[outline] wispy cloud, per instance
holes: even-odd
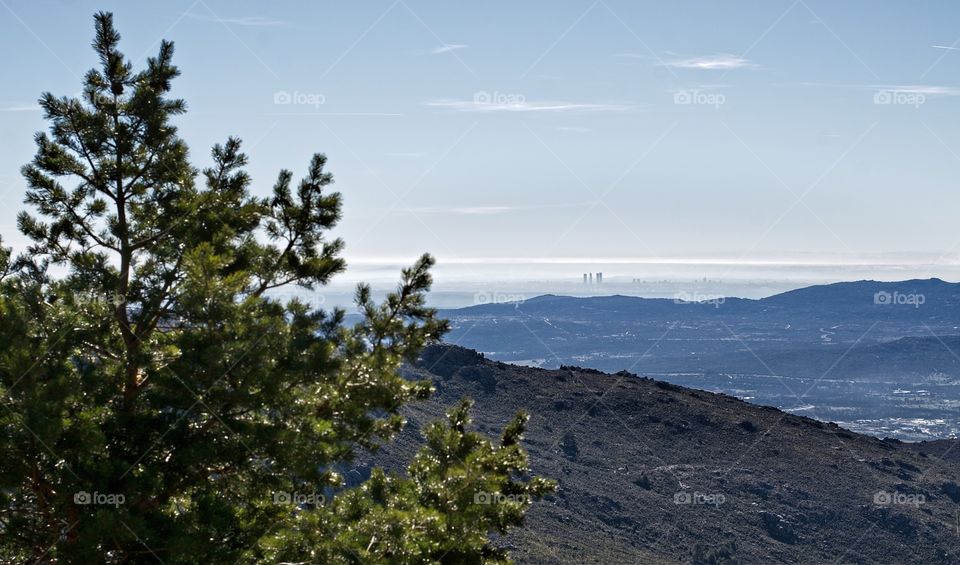
[[[33,112],[40,111],[41,107],[35,103],[31,105],[22,105],[0,106],[0,112]]]
[[[936,49],[937,49],[953,51],[957,51],[960,50],[960,47],[951,46],[939,45],[935,45],[937,44],[929,46]]]
[[[451,209],[454,214],[468,215],[487,215],[504,213],[516,210],[516,207],[502,206],[476,206],[474,207],[464,207]]]
[[[508,206],[504,205],[496,206],[459,206],[447,207],[443,206],[417,207],[411,208],[410,211],[423,214],[464,215],[491,215],[516,212],[560,208],[581,207],[595,205],[595,202],[575,202],[571,203],[563,203],[553,204]]]
[[[441,46],[436,48],[431,51],[432,54],[439,54],[467,48],[469,45],[461,44],[444,44]]]
[[[956,96],[960,95],[960,88],[948,86],[928,85],[866,85],[867,88],[898,93],[911,94],[921,94],[927,96]]]
[[[425,156],[425,152],[390,152],[385,155],[392,157],[413,158],[419,158]]]
[[[702,70],[730,70],[746,68],[754,68],[759,66],[745,58],[729,54],[713,55],[674,60],[664,63],[665,66],[681,69]]]
[[[566,101],[529,101],[522,99],[501,102],[480,100],[458,100],[435,99],[424,102],[426,106],[442,108],[464,112],[499,113],[513,112],[518,113],[549,112],[582,112],[625,111],[632,110],[633,106],[616,104],[572,102]]]
[[[922,85],[924,84],[910,85],[880,84],[837,84],[813,82],[802,82],[798,83],[781,84],[777,86],[792,86],[823,88],[860,89],[908,94],[919,94],[927,96],[956,96],[960,95],[960,87],[955,86],[935,85]]]
[[[455,207],[444,207],[435,206],[431,207],[414,207],[409,210],[415,213],[426,214],[459,215],[485,215],[498,214],[512,211],[517,208],[509,206],[477,206]]]
[[[186,12],[182,15],[189,18],[201,21],[232,24],[241,26],[260,27],[276,27],[289,25],[289,22],[261,16],[225,17],[216,17],[211,15],[199,14],[190,12]]]

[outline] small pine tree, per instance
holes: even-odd
[[[397,369],[448,329],[425,304],[433,260],[428,254],[404,271],[398,289],[376,304],[368,287],[360,284],[355,298],[363,320],[347,327],[342,310],[313,310],[301,302],[271,299],[273,289],[294,285],[313,290],[344,270],[341,241],[325,235],[341,217],[341,194],[328,190],[333,181],[323,155],[314,155],[302,180],[294,186],[292,172],[281,170],[270,198],[253,198],[239,139],[214,146],[209,167],[196,171],[172,121],[186,111],[184,101],[169,96],[177,74],[170,41],[138,72],[118,49],[120,39],[109,13],[98,13],[94,46],[101,65],[87,74],[80,98],[40,98],[51,131],[36,135],[37,155],[23,170],[34,215],[22,211],[18,227],[32,242],[26,254],[15,259],[0,245],[0,417],[0,561],[83,563],[216,563],[292,561],[318,563],[502,563],[508,557],[489,543],[489,535],[520,524],[529,501],[553,488],[547,480],[526,477],[526,456],[518,444],[525,418],[518,416],[496,444],[467,430],[469,403],[452,410],[448,422],[429,427],[426,445],[403,477],[378,470],[361,486],[347,490],[335,469],[360,449],[376,449],[403,428],[402,405],[430,394],[430,383],[404,380]]]

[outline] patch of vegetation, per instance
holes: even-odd
[[[736,557],[737,547],[736,540],[730,540],[716,547],[698,543],[694,546],[692,554],[692,565],[738,565],[741,561]]]

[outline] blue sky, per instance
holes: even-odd
[[[520,265],[575,260],[891,263],[956,264],[959,251],[960,167],[960,32],[955,26],[960,10],[956,2],[642,2],[609,0],[481,3],[401,1],[272,3],[196,1],[151,3],[0,1],[0,72],[4,78],[0,96],[0,231],[8,245],[22,242],[13,228],[24,190],[18,169],[33,156],[32,134],[46,127],[35,102],[40,93],[76,94],[82,74],[96,62],[90,47],[93,11],[113,10],[126,53],[140,63],[155,52],[160,37],[174,41],[182,74],[174,90],[191,109],[179,123],[198,166],[206,164],[210,145],[234,134],[246,140],[256,192],[266,194],[280,167],[302,172],[312,152],[326,152],[345,201],[345,217],[338,230],[353,264],[405,260],[428,250],[448,264],[508,260]]]

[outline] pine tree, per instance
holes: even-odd
[[[45,93],[40,101],[50,132],[36,134],[37,156],[22,170],[28,186],[26,201],[35,211],[18,215],[19,230],[33,242],[19,258],[0,247],[0,423],[0,561],[55,563],[216,563],[293,561],[307,563],[501,563],[508,556],[490,543],[489,534],[520,525],[529,502],[553,489],[549,481],[528,475],[526,456],[518,444],[526,417],[519,415],[496,443],[468,430],[468,402],[450,411],[448,424],[434,423],[426,432],[426,445],[403,475],[376,470],[360,487],[346,488],[336,469],[360,450],[375,450],[403,429],[402,405],[429,396],[431,384],[403,379],[400,364],[415,360],[423,345],[440,338],[448,327],[425,302],[433,259],[427,254],[403,272],[398,289],[376,304],[367,285],[359,285],[355,297],[363,320],[347,326],[344,311],[313,309],[298,300],[277,300],[276,289],[293,286],[314,290],[344,270],[343,241],[326,236],[341,217],[341,194],[331,191],[325,155],[315,154],[298,184],[290,171],[280,171],[270,198],[253,197],[240,140],[231,137],[211,150],[211,165],[198,172],[172,121],[185,113],[186,103],[169,95],[178,72],[169,41],[137,72],[121,52],[111,13],[98,13],[93,44],[101,65],[87,73],[80,98],[58,98]]]

